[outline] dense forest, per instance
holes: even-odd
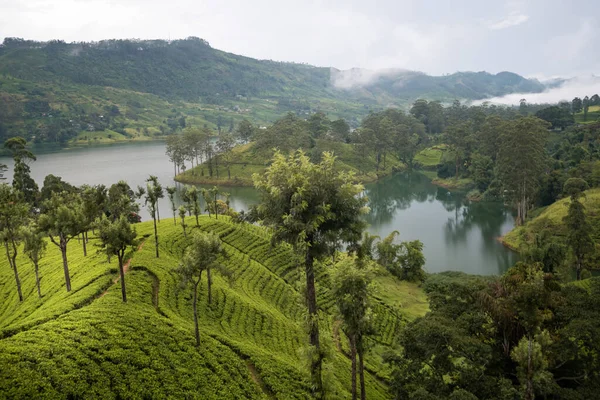
[[[38,42],[8,38],[0,48],[0,140],[13,161],[12,182],[4,178],[8,167],[0,163],[0,300],[0,398],[75,398],[438,399],[588,399],[597,397],[600,386],[600,279],[596,276],[600,252],[600,96],[589,93],[557,104],[475,105],[454,98],[480,99],[513,91],[540,91],[544,86],[514,74],[461,73],[440,77],[404,72],[382,76],[363,87],[335,88],[331,79],[340,72],[298,64],[255,60],[215,50],[204,40],[148,41],[115,40],[90,43]],[[463,191],[472,202],[499,202],[514,212],[516,228],[499,240],[520,254],[520,260],[500,276],[475,276],[453,271],[429,274],[421,240],[400,241],[398,230],[382,238],[367,232],[369,201],[362,183],[410,170],[418,172],[445,189]],[[145,140],[162,136],[175,180],[193,185],[166,186],[149,170],[143,186],[133,187],[123,180],[109,185],[72,185],[50,171],[39,186],[30,174],[37,152],[32,143],[90,144],[108,140]],[[226,185],[253,185],[259,201],[247,211],[234,210]],[[151,219],[141,222],[140,208],[146,208]],[[169,216],[158,207],[168,202]]]
[[[340,88],[335,84],[340,71],[300,64],[258,60],[223,52],[212,48],[206,41],[196,38],[169,41],[159,40],[110,40],[88,43],[67,43],[60,41],[38,42],[15,38],[6,38],[0,47],[0,141],[18,134],[37,143],[83,144],[117,140],[145,140],[177,130],[181,118],[187,118],[189,124],[208,127],[217,131],[245,118],[258,125],[271,123],[288,110],[306,116],[319,110],[345,119],[354,127],[358,126],[361,117],[388,106],[406,106],[419,97],[449,101],[456,99],[481,99],[517,92],[540,92],[546,88],[540,83],[506,71],[498,74],[464,72],[441,76],[431,76],[415,72],[400,72],[385,75],[365,85]]]

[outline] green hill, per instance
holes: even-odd
[[[325,112],[334,118],[344,118],[354,126],[371,111],[390,106],[405,106],[418,98],[451,101],[455,99],[479,99],[516,92],[539,92],[545,88],[541,83],[510,73],[463,72],[442,76],[430,76],[422,73],[406,71],[388,72],[357,86],[349,76],[350,85],[340,85],[338,77],[347,72],[301,64],[252,59],[214,49],[204,40],[196,38],[170,41],[158,40],[108,40],[90,43],[38,42],[7,37],[0,48],[0,140],[18,134],[42,142],[66,142],[78,137],[81,131],[110,129],[131,138],[150,137],[177,129],[181,117],[188,118],[187,124],[226,129],[246,117],[257,124],[267,124],[290,110],[305,116],[317,110]]]
[[[18,260],[25,298],[23,303],[18,302],[12,273],[4,257],[0,262],[0,296],[3,306],[0,313],[0,393],[9,398],[197,398],[201,399],[234,398],[310,398],[309,377],[302,355],[306,335],[303,330],[304,310],[302,299],[301,273],[289,248],[283,245],[271,247],[269,235],[263,229],[249,225],[234,225],[223,215],[217,220],[202,215],[198,229],[219,233],[229,257],[225,262],[234,275],[232,280],[216,275],[213,285],[213,306],[208,308],[204,281],[199,302],[201,347],[194,347],[193,322],[190,291],[181,288],[174,272],[186,243],[181,227],[167,218],[159,224],[161,258],[154,258],[152,223],[137,224],[138,235],[147,240],[132,254],[127,275],[128,303],[121,302],[116,262],[108,263],[104,253],[92,251],[98,242],[92,238],[88,257],[83,257],[81,248],[74,239],[68,247],[73,289],[69,294],[65,290],[60,254],[52,244],[41,265],[43,299],[36,298],[33,269],[21,255]],[[426,312],[428,308],[424,293],[413,284],[399,283],[382,269],[376,281],[380,288],[374,310],[376,332],[366,363],[367,394],[369,399],[388,398],[387,383],[388,372],[380,356],[392,343],[404,318],[413,318]],[[334,300],[329,293],[326,269],[321,267],[318,272],[318,299],[321,310],[324,341],[330,344],[332,356],[324,371],[333,398],[349,398],[350,364],[347,355],[347,345],[333,318]],[[188,225],[196,226],[191,217]]]
[[[565,198],[556,202],[551,205],[536,212],[534,217],[521,226],[515,228],[503,237],[502,242],[507,246],[516,250],[528,243],[532,243],[534,239],[534,235],[544,230],[549,231],[553,236],[564,238],[566,234],[563,218],[567,215],[568,210],[569,198]],[[600,225],[600,189],[596,188],[585,191],[585,196],[580,200],[586,209],[586,214],[589,219],[591,225],[596,228],[596,243],[600,236],[600,231],[597,230]]]

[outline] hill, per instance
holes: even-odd
[[[376,78],[359,84],[339,84],[339,76],[343,71],[300,64],[258,60],[228,53],[212,48],[206,41],[196,38],[170,41],[158,40],[109,40],[91,43],[38,42],[8,37],[0,47],[0,141],[10,132],[47,142],[67,142],[86,130],[97,131],[114,130],[132,139],[143,136],[150,137],[177,129],[181,118],[189,118],[188,124],[226,129],[246,117],[258,124],[265,124],[290,111],[305,115],[320,109],[335,118],[345,118],[354,127],[369,111],[391,106],[403,107],[420,98],[448,101],[455,99],[480,99],[516,92],[540,92],[545,85],[512,73],[462,72],[438,77],[410,71],[376,74]]]
[[[268,233],[257,226],[232,224],[226,216],[217,220],[202,215],[199,228],[190,217],[188,222],[193,228],[219,233],[229,257],[224,261],[233,273],[232,281],[218,275],[213,278],[213,307],[207,307],[205,285],[199,301],[201,348],[194,347],[191,294],[179,286],[179,279],[173,272],[187,243],[180,226],[168,219],[161,221],[159,230],[161,257],[156,259],[151,237],[131,254],[127,275],[128,303],[121,302],[116,262],[109,263],[101,252],[84,257],[76,241],[70,242],[69,251],[73,291],[65,292],[60,253],[50,244],[48,254],[41,262],[43,299],[36,297],[33,270],[22,256],[18,258],[25,298],[23,303],[18,302],[12,274],[5,259],[0,259],[0,296],[3,305],[0,317],[0,392],[9,398],[167,398],[310,398],[309,377],[301,354],[306,336],[303,329],[304,309],[301,298],[300,271],[289,248],[283,245],[271,247]],[[374,310],[376,334],[366,361],[367,398],[376,399],[389,398],[387,380],[389,371],[382,362],[380,354],[391,345],[403,318],[411,319],[428,311],[424,293],[413,284],[399,283],[382,269],[375,280],[380,288]],[[318,300],[322,312],[323,336],[331,346],[332,358],[326,369],[334,398],[349,398],[350,367],[347,344],[333,317],[334,300],[329,293],[326,268],[318,269]],[[153,232],[151,222],[136,225],[139,237],[149,238]],[[93,237],[89,250],[98,244]]]
[[[562,239],[566,236],[566,231],[563,223],[563,219],[567,214],[568,210],[569,198],[564,198],[547,207],[537,210],[534,217],[529,220],[523,225],[515,228],[502,238],[502,242],[507,246],[516,250],[520,249],[523,245],[533,243],[535,235],[545,231],[549,232],[553,236]],[[600,189],[596,188],[585,191],[585,195],[581,200],[582,204],[586,207],[586,214],[589,219],[591,225],[596,228],[595,239],[596,243],[600,237],[600,232],[597,228],[600,227]]]

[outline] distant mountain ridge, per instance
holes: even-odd
[[[540,92],[546,88],[542,83],[510,72],[501,72],[495,75],[484,72],[460,72],[443,76],[431,76],[420,72],[403,70],[371,71],[353,68],[353,73],[366,71],[370,78],[362,81],[351,75],[350,80],[359,82],[359,85],[341,84],[340,76],[348,72],[330,68],[316,67],[300,64],[258,60],[213,49],[206,41],[196,38],[170,41],[158,40],[109,40],[91,43],[39,42],[7,38],[0,48],[0,73],[27,80],[58,80],[72,83],[113,87],[150,93],[160,96],[198,101],[215,96],[297,97],[308,95],[381,103],[398,102],[403,103],[419,97],[444,100],[457,98],[471,100],[493,97],[515,92]]]
[[[219,132],[225,127],[230,129],[245,118],[258,125],[268,125],[289,111],[305,116],[322,110],[332,118],[343,118],[355,128],[369,112],[389,107],[408,108],[418,97],[450,103],[454,100],[479,100],[513,93],[542,92],[546,87],[536,80],[527,79],[513,73],[461,72],[443,76],[430,76],[420,72],[395,69],[376,71],[357,69],[346,71],[304,64],[259,60],[214,49],[204,40],[194,37],[181,40],[106,40],[92,43],[55,41],[41,42],[7,37],[0,47],[0,140],[17,134],[38,142],[75,142],[82,144],[98,141],[129,140],[144,140],[175,132],[187,125],[205,126]]]

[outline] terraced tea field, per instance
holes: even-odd
[[[187,244],[180,225],[175,226],[170,218],[159,223],[160,258],[155,258],[152,222],[135,225],[143,243],[137,251],[133,251],[126,279],[128,303],[121,302],[115,257],[109,264],[92,233],[86,258],[76,239],[69,244],[69,260],[73,290],[66,293],[60,253],[55,246],[49,245],[47,256],[40,261],[43,299],[36,297],[33,268],[22,255],[17,258],[26,301],[19,303],[12,272],[4,258],[0,266],[0,398],[195,398],[204,399],[262,398],[295,399],[310,398],[309,376],[303,353],[307,341],[304,330],[303,277],[300,261],[286,245],[271,246],[269,234],[260,227],[232,224],[227,217],[211,218],[203,215],[197,228],[193,217],[186,221],[191,228],[219,233],[228,256],[222,260],[232,273],[230,278],[213,273],[213,304],[208,306],[205,276],[200,290],[199,307],[201,347],[194,347],[191,291],[183,287],[174,271]],[[380,355],[391,345],[405,316],[412,318],[427,311],[426,300],[420,289],[402,284],[395,285],[392,277],[382,270],[376,280],[385,291],[378,295],[374,307],[377,330],[367,361],[367,392],[370,399],[389,398],[386,381],[387,372]],[[350,368],[347,342],[334,317],[334,300],[329,293],[327,267],[319,265],[318,294],[324,342],[331,354],[323,372],[331,398],[349,398]]]

